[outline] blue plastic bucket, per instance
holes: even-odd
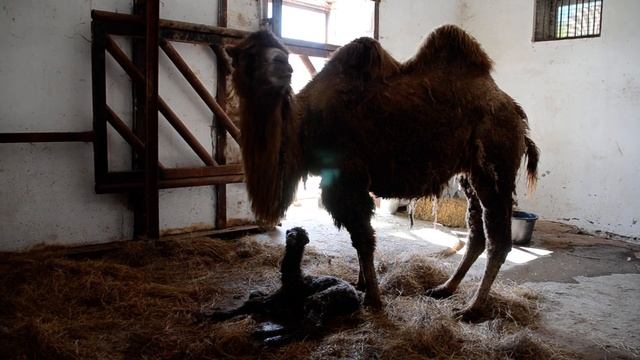
[[[524,245],[530,243],[533,230],[538,216],[532,213],[528,213],[523,211],[513,211],[512,215],[511,230],[512,236],[512,240],[513,244],[518,245]]]

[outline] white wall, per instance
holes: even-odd
[[[389,0],[380,2],[379,28],[380,42],[397,60],[403,61],[414,55],[418,47],[430,32],[437,27],[446,24],[458,24],[460,15],[460,0],[409,0],[397,1]]]
[[[640,12],[640,2],[629,0],[608,0],[604,6],[601,38],[532,43],[533,0],[496,0],[488,3],[468,0],[408,0],[380,2],[380,40],[400,61],[409,58],[427,33],[446,22],[461,25],[477,38],[496,62],[495,78],[501,87],[522,103],[529,116],[533,137],[542,150],[539,187],[532,199],[525,199],[520,185],[520,205],[548,219],[572,223],[590,231],[606,231],[634,237],[639,237],[640,203],[640,147],[635,140],[640,131],[639,41],[637,35],[640,25],[634,17]],[[129,0],[89,1],[60,0],[55,2],[0,0],[0,128],[0,132],[53,131],[83,131],[91,129],[90,31],[90,12],[92,8],[130,13]],[[92,144],[75,143],[53,144],[0,144],[0,236],[0,250],[21,250],[40,243],[53,244],[95,243],[131,238],[133,217],[124,195],[96,195],[94,191]],[[213,226],[215,199],[213,187],[163,190],[161,194],[161,222],[163,229]],[[211,115],[168,60],[161,54],[160,91],[206,147],[212,149]],[[161,17],[215,25],[217,1],[202,0],[186,2],[161,1]],[[160,158],[167,166],[199,164],[198,160],[160,116]],[[130,121],[131,111],[128,77],[112,62],[108,67],[109,102],[126,121]],[[202,48],[178,43],[176,47],[212,91],[215,85],[214,57]],[[229,1],[229,27],[257,30],[257,0]],[[228,185],[228,218],[251,218],[243,185]],[[116,170],[130,167],[130,149],[116,136],[110,136],[110,163]],[[126,38],[117,40],[126,49]]]
[[[640,149],[638,141],[640,129],[640,23],[636,18],[640,11],[640,0],[608,0],[604,2],[601,37],[596,38],[541,42],[532,42],[534,0],[497,0],[489,2],[465,0],[462,5],[461,25],[478,39],[496,63],[494,77],[500,86],[522,104],[529,117],[532,136],[541,149],[540,178],[536,193],[529,199],[525,198],[521,180],[519,200],[521,207],[540,214],[543,218],[570,223],[592,232],[600,231],[635,237],[640,236]]]
[[[381,1],[380,6],[380,32],[382,44],[400,61],[409,58],[428,32],[445,23],[456,23],[477,38],[495,62],[494,77],[499,85],[523,105],[530,119],[532,137],[541,148],[540,177],[536,193],[530,198],[525,197],[524,176],[519,181],[519,207],[535,212],[546,219],[570,223],[591,232],[611,233],[638,238],[640,234],[640,150],[637,139],[640,132],[640,42],[637,16],[640,12],[640,0],[606,0],[603,10],[602,36],[597,38],[532,43],[534,0],[503,0],[483,1],[467,0],[445,1],[408,0],[404,1]]]
[[[90,10],[95,9],[131,13],[130,0],[86,1],[18,1],[0,0],[0,84],[0,132],[81,131],[90,130],[92,121],[90,43]],[[76,143],[0,144],[0,210],[0,251],[22,250],[37,244],[72,244],[95,243],[132,238],[133,217],[125,194],[98,195],[94,194],[93,153],[92,144]],[[161,51],[159,92],[210,152],[214,147],[211,127],[213,115]],[[163,230],[179,228],[210,228],[214,226],[215,210],[215,194],[213,186],[160,191],[160,219]],[[199,0],[186,2],[161,1],[161,17],[184,21],[217,25],[217,0]],[[167,166],[197,166],[202,163],[160,115],[159,128],[160,161]],[[131,121],[130,79],[108,55],[107,80],[108,102],[126,123]],[[174,45],[211,92],[215,92],[215,59],[210,50],[200,46],[185,44]],[[125,170],[131,166],[130,147],[109,129],[110,169]],[[249,219],[246,194],[242,184],[229,186],[229,218]],[[257,26],[257,2],[252,0],[230,3],[230,25],[244,12],[246,19],[244,27]],[[116,38],[122,48],[128,51],[128,39]]]

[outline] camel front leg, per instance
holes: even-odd
[[[370,223],[375,207],[373,200],[368,192],[369,184],[369,177],[359,163],[353,162],[343,168],[337,177],[323,178],[321,183],[323,204],[332,216],[337,227],[344,227],[350,232],[352,243],[358,254],[359,265],[358,289],[365,288],[365,304],[375,309],[380,309],[382,305],[374,264],[375,240],[375,235]]]
[[[375,309],[381,309],[382,305],[378,283],[374,265],[375,237],[374,232],[370,224],[367,224],[359,226],[347,228],[351,235],[352,244],[357,252],[360,265],[359,280],[362,279],[365,292],[364,304]]]
[[[366,282],[364,277],[363,266],[360,255],[359,257],[358,255],[359,268],[358,279],[356,285],[356,289],[360,291],[365,291],[366,289]]]

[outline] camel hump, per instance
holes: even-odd
[[[337,67],[343,75],[353,78],[364,80],[376,80],[383,79],[394,74],[399,70],[400,64],[388,53],[384,50],[377,40],[366,37],[362,37],[352,41],[338,49],[331,58],[328,65]]]
[[[450,65],[454,63],[461,64],[470,69],[475,70],[484,74],[489,74],[492,69],[493,62],[480,45],[477,40],[460,28],[454,25],[445,25],[438,28],[431,33],[421,47],[416,55],[405,64],[405,67],[424,67],[432,65]]]

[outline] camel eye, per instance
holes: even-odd
[[[272,60],[276,63],[279,64],[283,64],[288,63],[288,59],[287,57],[282,55],[278,55]]]

